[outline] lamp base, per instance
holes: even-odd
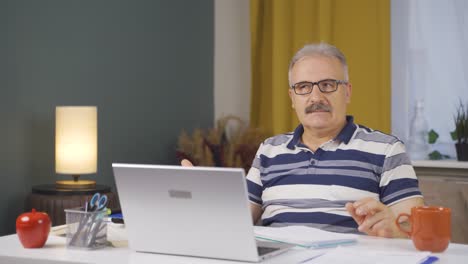
[[[96,182],[91,180],[80,180],[76,181],[72,180],[64,180],[60,181],[56,181],[56,188],[59,189],[90,189],[95,188],[96,184]]]

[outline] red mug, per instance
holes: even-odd
[[[443,252],[448,247],[451,236],[451,209],[437,206],[418,206],[411,209],[411,215],[404,213],[399,214],[395,221],[398,228],[412,239],[414,246],[420,251]],[[411,227],[409,231],[402,229],[399,219],[404,216],[408,217]]]

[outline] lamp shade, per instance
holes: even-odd
[[[89,174],[97,172],[97,107],[93,106],[57,106],[56,111],[55,144],[55,167],[56,173],[67,174]]]

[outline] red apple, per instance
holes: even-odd
[[[51,222],[49,217],[46,213],[42,212],[38,212],[34,209],[30,212],[24,213],[19,216],[16,221],[16,231],[20,241],[25,248],[38,248],[43,247],[48,237],[50,230],[51,226]]]

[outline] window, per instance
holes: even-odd
[[[414,114],[416,101],[420,100],[424,102],[425,110],[425,116],[428,122],[429,129],[434,129],[440,136],[433,148],[456,159],[454,143],[451,139],[450,131],[454,131],[453,116],[460,99],[464,103],[468,102],[468,1],[462,0],[391,0],[391,19],[392,87],[392,133],[407,143],[411,120]]]

